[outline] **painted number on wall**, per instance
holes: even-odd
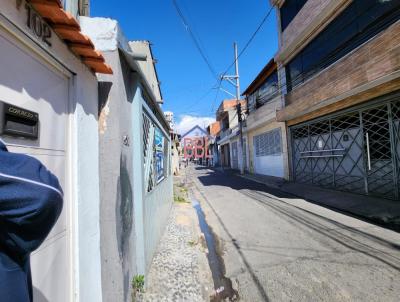
[[[38,38],[42,39],[43,42],[50,47],[52,46],[51,42],[50,41],[52,34],[50,27],[46,24],[38,14],[27,4],[26,3],[25,8],[27,12],[27,23],[28,28],[30,28]]]

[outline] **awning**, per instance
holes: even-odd
[[[83,63],[96,73],[111,74],[113,73],[111,67],[105,63],[105,60],[101,52],[95,50],[94,46],[89,37],[81,33],[81,29],[79,24],[73,16],[64,10],[60,0],[27,0],[33,7],[49,24],[61,39],[65,41],[73,53],[80,57],[81,57]]]

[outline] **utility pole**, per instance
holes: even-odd
[[[236,90],[236,102],[237,100],[236,106],[238,118],[239,132],[239,146],[238,148],[240,152],[238,152],[238,156],[240,165],[240,173],[244,175],[244,157],[243,155],[245,154],[243,138],[243,129],[242,118],[241,114],[242,114],[240,98],[240,83],[238,59],[238,53],[237,44],[235,41],[234,46],[235,69],[235,75],[231,76],[227,75],[222,76],[221,78],[222,80],[226,80],[234,86],[235,86]],[[233,83],[233,79],[237,81]]]

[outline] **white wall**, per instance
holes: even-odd
[[[72,170],[75,171],[72,176],[75,181],[73,186],[76,188],[74,205],[76,206],[75,214],[78,218],[73,227],[77,230],[75,245],[76,254],[78,267],[76,273],[79,277],[79,301],[102,301],[101,291],[100,224],[99,203],[100,205],[99,186],[99,144],[97,114],[98,110],[97,81],[95,77],[88,75],[87,70],[82,70],[86,76],[78,76],[76,79],[77,104],[73,115],[73,121],[71,126],[72,146],[75,146]]]
[[[0,16],[0,30],[14,37],[19,47],[45,68],[65,75],[69,84],[69,104],[63,113],[55,110],[55,119],[64,114],[67,120],[66,149],[66,167],[67,171],[64,190],[68,199],[66,208],[67,230],[69,246],[68,252],[69,258],[67,263],[51,262],[52,266],[66,265],[65,278],[57,285],[60,289],[64,287],[74,301],[102,301],[101,290],[99,219],[98,141],[97,112],[97,81],[94,75],[78,58],[71,53],[64,42],[60,40],[56,34],[52,31],[51,48],[44,44],[42,40],[37,38],[26,25],[26,13],[24,1],[18,11],[15,1],[0,0],[1,13],[6,17]],[[50,123],[41,125],[48,131],[47,135],[56,139],[58,134]],[[43,297],[49,301],[64,301],[69,300],[60,290],[57,297]],[[32,83],[38,79],[34,71],[24,70],[23,72],[32,72]],[[27,94],[25,99],[32,104],[35,98]],[[49,272],[40,271],[34,274],[49,274]],[[11,91],[19,88],[8,86],[8,90]],[[24,87],[18,92],[23,92]],[[16,54],[15,60],[19,59]],[[42,302],[37,298],[35,301]],[[36,96],[40,100],[40,95]],[[69,285],[67,280],[71,280]]]
[[[282,154],[280,155],[262,156],[258,157],[254,154],[254,172],[257,174],[269,175],[272,176],[279,177],[283,178],[285,176],[284,169],[283,155]]]
[[[144,183],[146,167],[150,167],[144,162],[143,153],[143,112],[148,105],[143,98],[142,92],[144,88],[151,99],[146,100],[154,106],[147,109],[148,114],[156,124],[157,120],[152,111],[160,105],[155,103],[156,99],[144,74],[137,71],[140,67],[130,60],[132,51],[119,26],[117,21],[104,18],[81,18],[81,26],[84,33],[91,37],[96,47],[104,52],[114,70],[114,74],[110,76],[99,77],[101,81],[112,82],[105,108],[102,112],[100,125],[101,139],[101,172],[106,176],[102,178],[102,183],[107,182],[111,189],[101,189],[102,238],[104,243],[108,242],[107,246],[102,246],[103,297],[105,301],[127,301],[126,290],[130,290],[130,282],[135,274],[146,274],[164,228],[173,201],[172,184],[172,176],[170,175],[154,187],[151,192],[147,192],[148,183]],[[115,189],[118,179],[121,174],[119,158],[121,154],[121,141],[124,134],[130,138],[129,152],[125,146],[127,159],[126,166],[130,174],[129,181],[132,191],[133,209],[128,205],[124,208],[127,212],[133,210],[132,227],[132,236],[124,239],[126,245],[131,247],[127,251],[119,250],[115,237],[107,240],[106,235],[113,233],[104,229],[108,227],[119,236],[121,232],[117,225],[121,223],[121,215],[109,212],[122,210],[117,207],[121,202],[125,202]],[[168,132],[164,129],[166,138],[170,137]],[[135,258],[136,262],[129,261],[129,257]],[[124,285],[128,279],[128,288]],[[162,128],[159,120],[157,125]]]

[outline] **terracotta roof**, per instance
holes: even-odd
[[[105,63],[105,60],[101,52],[95,50],[94,46],[89,37],[81,33],[81,29],[79,24],[73,16],[64,10],[60,0],[27,0],[33,7],[49,24],[61,39],[65,41],[73,53],[82,58],[83,63],[97,73],[111,74],[113,73],[111,67]]]
[[[219,133],[221,129],[220,123],[221,122],[217,121],[213,123],[212,123],[207,127],[210,135],[215,136]]]
[[[271,74],[277,70],[277,65],[274,59],[271,59],[263,69],[257,76],[249,86],[242,94],[243,95],[249,95],[251,94],[258,89]]]
[[[217,121],[219,121],[223,118],[222,117],[226,115],[229,110],[236,110],[237,100],[235,99],[227,99],[223,101],[222,101],[219,107],[216,112],[216,117]],[[245,109],[247,105],[247,101],[241,98],[240,103],[242,107],[242,110],[246,110]]]
[[[237,100],[235,99],[226,99],[222,101],[219,106],[216,113],[227,111],[234,107],[236,107],[237,103]],[[244,106],[246,105],[246,100],[242,99],[240,101],[243,107]]]

